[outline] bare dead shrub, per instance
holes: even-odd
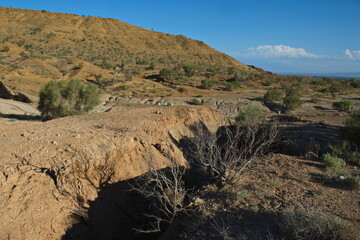
[[[278,138],[279,132],[278,124],[274,123],[268,124],[245,126],[231,126],[223,127],[215,133],[210,132],[202,123],[198,123],[193,126],[194,138],[190,140],[190,146],[189,148],[190,156],[189,160],[192,166],[198,169],[206,175],[215,180],[229,184],[234,184],[239,180],[239,176],[249,165],[255,159],[257,159],[269,152],[269,151]]]
[[[185,185],[184,177],[186,169],[185,167],[178,164],[176,162],[173,158],[169,157],[169,164],[167,168],[161,169],[155,166],[154,161],[148,161],[149,172],[146,173],[139,177],[136,182],[132,187],[132,189],[151,201],[153,209],[153,213],[149,214],[145,214],[145,216],[152,220],[145,226],[140,227],[134,230],[143,233],[151,233],[160,232],[164,224],[167,225],[171,225],[180,214],[188,212],[188,207],[184,202],[187,192]]]

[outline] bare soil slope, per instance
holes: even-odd
[[[124,107],[118,106],[107,112],[60,119],[47,122],[31,122],[1,123],[0,128],[0,190],[0,239],[60,239],[68,228],[78,221],[75,216],[86,217],[89,206],[98,197],[98,193],[103,186],[138,176],[148,170],[147,161],[154,160],[158,168],[166,166],[167,160],[163,155],[168,154],[184,164],[186,160],[176,145],[176,141],[185,136],[191,136],[190,126],[196,121],[206,121],[209,128],[214,130],[221,125],[222,117],[215,110],[205,107],[177,107],[171,108],[155,106],[151,107]]]

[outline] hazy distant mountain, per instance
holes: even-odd
[[[360,79],[360,72],[358,73],[280,73],[278,74],[285,75],[290,75],[305,76],[322,77],[342,78],[351,78]]]

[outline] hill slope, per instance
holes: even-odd
[[[109,80],[122,78],[130,72],[137,72],[136,66],[155,64],[157,67],[170,66],[186,63],[197,64],[205,69],[214,67],[221,68],[233,67],[246,71],[250,68],[227,55],[217,51],[200,41],[192,40],[184,36],[167,34],[144,29],[117,20],[94,17],[83,17],[71,14],[52,13],[44,11],[26,10],[0,7],[0,14],[0,75],[6,85],[36,96],[40,86],[51,79],[66,79],[73,78],[101,80]]]

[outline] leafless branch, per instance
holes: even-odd
[[[190,153],[191,155],[190,160],[192,165],[200,169],[209,176],[222,182],[233,184],[237,182],[241,173],[248,167],[251,162],[267,153],[271,147],[276,141],[278,137],[279,131],[278,125],[274,123],[258,125],[253,125],[245,127],[233,126],[222,127],[215,133],[208,131],[201,122],[194,125],[194,137],[191,141]]]
[[[184,176],[186,169],[184,166],[177,164],[173,158],[169,157],[169,166],[164,169],[159,169],[155,166],[154,161],[148,161],[148,166],[150,171],[139,177],[132,189],[151,201],[154,208],[154,213],[145,215],[150,219],[150,223],[147,226],[135,229],[137,232],[148,233],[158,232],[161,231],[161,224],[165,223],[170,225],[182,213],[187,212],[187,206],[185,206],[184,201],[187,194],[187,191],[185,187]]]

